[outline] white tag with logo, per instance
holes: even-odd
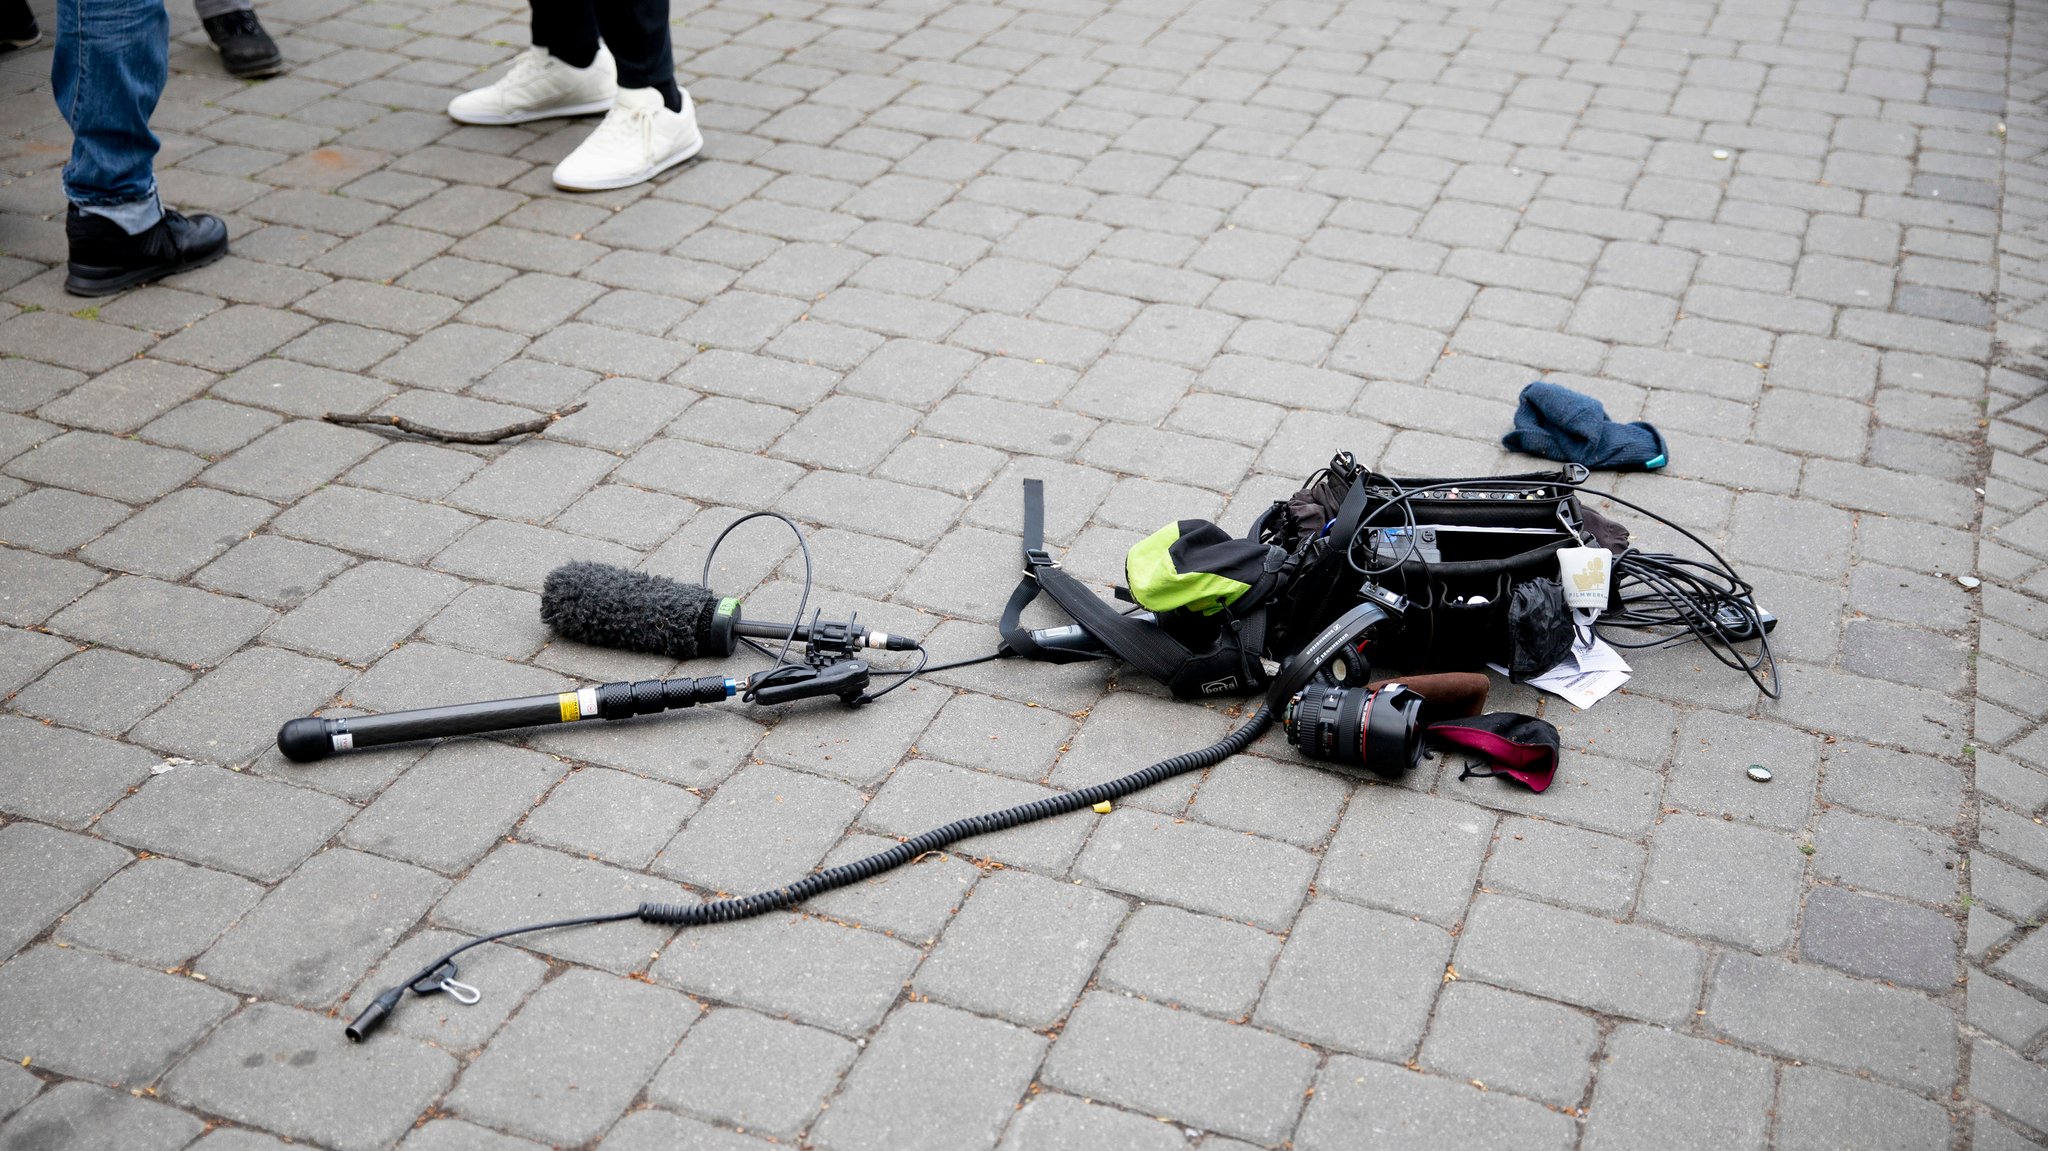
[[[1607,606],[1612,568],[1612,554],[1603,548],[1593,547],[1563,548],[1557,552],[1564,598],[1568,606],[1575,609],[1601,610]]]

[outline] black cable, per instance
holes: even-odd
[[[622,921],[639,918],[638,909],[628,912],[571,918],[507,929],[467,941],[447,951],[423,967],[411,977],[381,993],[344,1031],[349,1040],[359,1042],[381,1025],[408,989],[417,992],[416,985],[451,963],[454,957],[472,948],[510,936],[560,928]]]
[[[349,1040],[360,1042],[383,1023],[405,993],[467,949],[509,936],[557,928],[638,919],[648,923],[693,926],[732,922],[791,907],[815,896],[865,880],[965,838],[1003,830],[1113,800],[1188,771],[1212,766],[1242,751],[1271,725],[1272,712],[1262,704],[1245,722],[1208,747],[1174,756],[1122,777],[988,813],[963,818],[899,842],[862,859],[814,872],[795,882],[772,890],[696,904],[643,903],[632,911],[548,922],[509,929],[471,940],[443,954],[406,981],[386,990],[345,1029]]]
[[[998,651],[986,655],[967,658],[946,663],[919,667],[913,671],[901,669],[877,670],[871,674],[878,676],[901,676],[926,674],[989,662],[1011,657],[1014,653],[1006,651]],[[921,644],[919,650],[924,650]]]
[[[773,518],[785,524],[795,536],[804,560],[804,575],[801,595],[779,654],[773,656],[776,666],[765,673],[762,683],[773,682],[775,675],[785,667],[804,667],[790,664],[787,659],[789,648],[795,637],[812,589],[813,563],[803,532],[795,522],[780,513],[772,511],[756,511],[738,517],[723,529],[708,548],[700,579],[701,586],[710,586],[710,574],[716,551],[726,537],[743,524],[756,518]],[[756,677],[750,677],[746,699],[752,703]],[[755,643],[756,648],[766,653],[766,649]]]
[[[864,693],[853,701],[858,706],[873,702],[895,690],[925,671],[929,658],[929,652],[922,644],[918,644],[915,649],[918,654],[918,663],[913,669],[899,670],[888,674],[900,675],[899,679],[878,691],[870,693]]]
[[[646,922],[692,926],[730,922],[793,906],[805,900],[869,878],[964,838],[991,833],[1109,801],[1194,769],[1211,766],[1243,750],[1271,724],[1271,711],[1262,704],[1246,721],[1215,744],[1163,760],[1122,777],[1076,790],[1058,793],[1012,807],[960,819],[902,841],[862,859],[812,873],[795,882],[773,890],[697,904],[643,903],[635,914]]]
[[[1583,479],[1532,480],[1505,477],[1460,479],[1407,488],[1392,478],[1366,472],[1390,486],[1394,492],[1363,517],[1349,540],[1336,541],[1351,568],[1370,580],[1397,571],[1406,560],[1397,558],[1384,565],[1360,565],[1355,553],[1369,526],[1391,508],[1398,508],[1401,524],[1412,533],[1417,525],[1412,500],[1428,492],[1454,488],[1462,490],[1510,490],[1538,484],[1613,501],[1679,533],[1711,558],[1711,564],[1680,556],[1629,550],[1615,560],[1613,571],[1619,610],[1602,613],[1593,631],[1617,648],[1641,649],[1698,641],[1723,665],[1743,672],[1760,692],[1773,699],[1780,698],[1781,684],[1760,610],[1755,607],[1753,586],[1739,575],[1719,552],[1695,533],[1641,505],[1608,492],[1586,489]],[[1599,631],[1602,626],[1643,630],[1670,627],[1684,630],[1643,642],[1618,641]],[[1757,655],[1748,657],[1734,646],[1754,639],[1758,644]],[[1565,496],[1532,502],[1564,503]],[[1734,614],[1734,624],[1722,616],[1725,611]],[[1768,683],[1760,672],[1768,669]]]

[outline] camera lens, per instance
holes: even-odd
[[[1374,691],[1319,683],[1308,686],[1290,700],[1283,724],[1288,740],[1310,758],[1363,767],[1385,778],[1393,778],[1415,767],[1421,752],[1419,714],[1423,698],[1403,685],[1392,683]]]

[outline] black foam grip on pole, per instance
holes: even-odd
[[[859,860],[818,871],[783,887],[750,895],[694,904],[642,903],[637,914],[641,920],[652,923],[691,926],[735,921],[794,906],[814,896],[865,880],[965,838],[994,832],[1113,800],[1188,771],[1211,766],[1243,750],[1271,724],[1272,713],[1263,706],[1218,743],[1164,760],[1122,777],[993,812],[967,817],[928,831]]]

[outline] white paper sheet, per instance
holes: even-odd
[[[1528,682],[1536,688],[1556,694],[1581,710],[1586,709],[1627,682],[1632,673],[1622,656],[1597,636],[1591,636],[1590,646],[1575,643],[1569,655],[1555,666]],[[1488,665],[1502,676],[1509,676],[1508,670],[1500,665]]]

